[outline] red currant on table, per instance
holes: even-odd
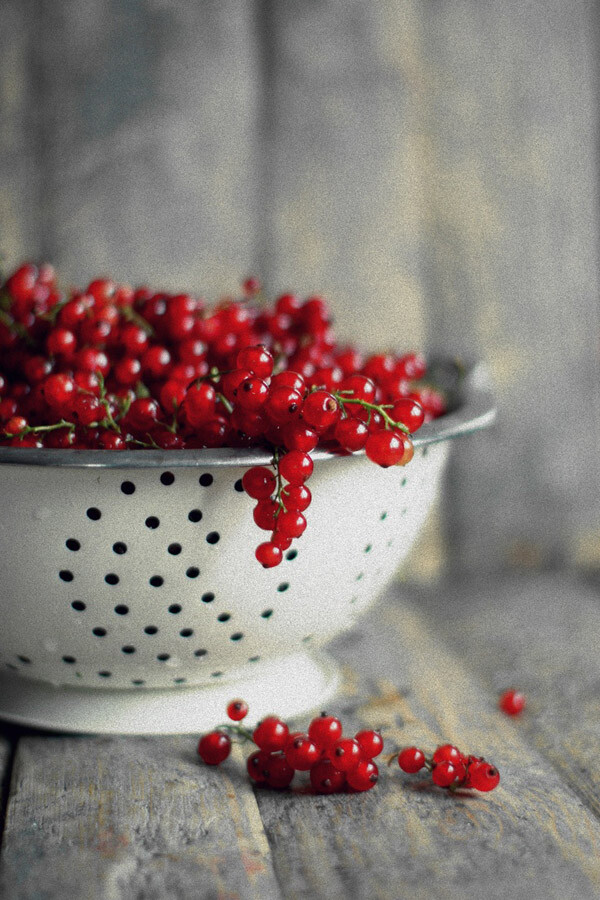
[[[218,731],[214,731],[205,735],[200,739],[198,747],[198,753],[204,762],[209,765],[218,765],[222,762],[229,756],[231,749],[231,741],[228,735],[223,732]]]
[[[310,780],[313,787],[318,793],[330,794],[339,792],[346,786],[346,774],[336,769],[328,759],[322,759],[313,766],[310,770]]]
[[[513,716],[519,715],[525,707],[526,703],[525,695],[520,690],[510,689],[502,693],[498,702],[499,708],[508,715]]]
[[[347,773],[356,767],[363,758],[360,744],[354,738],[341,738],[329,746],[327,751],[328,757],[336,769]]]
[[[498,784],[500,780],[500,776],[497,769],[484,760],[480,760],[471,764],[468,768],[468,785],[479,791],[486,792],[493,790]]]
[[[453,763],[447,760],[443,760],[435,765],[432,770],[432,779],[435,784],[441,787],[448,787],[459,780],[459,770]]]
[[[357,767],[346,773],[347,784],[353,789],[361,792],[372,789],[376,785],[379,775],[379,771],[377,765],[370,760],[364,759],[358,763]]]
[[[320,749],[326,750],[342,737],[342,725],[339,719],[334,716],[324,714],[313,719],[309,726],[308,735]]]
[[[293,768],[299,771],[308,771],[321,757],[321,751],[308,735],[303,733],[295,733],[290,735],[285,746],[285,755],[288,762]]]
[[[377,756],[382,752],[384,744],[383,738],[379,732],[370,729],[360,731],[355,735],[355,739],[360,746],[362,755],[364,759],[372,759]]]
[[[286,723],[276,716],[268,716],[261,721],[254,730],[253,737],[254,741],[260,749],[271,752],[282,750],[284,749],[289,733],[289,729]]]
[[[413,774],[421,770],[425,765],[425,754],[421,749],[411,746],[402,749],[398,756],[398,764],[403,771],[408,773]]]

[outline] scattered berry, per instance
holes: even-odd
[[[231,741],[228,735],[220,731],[214,731],[205,735],[200,739],[198,747],[198,753],[204,762],[209,765],[218,765],[222,762],[229,756],[231,749]]]
[[[425,755],[421,749],[412,746],[403,748],[398,755],[398,763],[401,769],[409,774],[413,774],[421,770],[425,765]]]
[[[506,714],[512,716],[519,715],[525,707],[526,703],[525,695],[521,691],[510,689],[501,694],[498,704],[500,709]]]
[[[243,700],[238,699],[230,702],[227,707],[227,714],[230,719],[234,721],[240,721],[245,718],[248,712],[248,704]]]

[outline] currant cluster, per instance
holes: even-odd
[[[455,745],[445,744],[437,747],[432,756],[428,758],[421,749],[413,746],[403,748],[397,756],[398,764],[403,771],[412,774],[419,772],[424,768],[431,773],[432,781],[438,786],[454,790],[460,787],[471,788],[484,792],[491,791],[498,785],[500,778],[498,770],[483,758],[462,753]],[[395,753],[390,761],[396,758]]]
[[[362,354],[356,347],[337,344],[328,307],[321,297],[302,298],[285,293],[270,307],[262,300],[257,279],[246,280],[240,298],[224,298],[210,309],[202,299],[186,293],[172,294],[118,284],[107,278],[93,280],[84,290],[59,291],[52,266],[26,263],[11,274],[0,289],[0,445],[79,449],[262,447],[272,454],[272,469],[256,465],[245,474],[242,486],[257,503],[253,514],[258,527],[272,533],[255,554],[264,567],[276,566],[293,539],[303,534],[311,493],[305,483],[314,469],[310,454],[317,446],[343,454],[364,450],[368,458],[382,467],[407,464],[413,456],[412,435],[423,423],[445,413],[444,397],[426,382],[427,366],[422,354]]]
[[[378,779],[378,766],[372,761],[383,750],[383,739],[378,732],[371,730],[360,731],[353,737],[343,736],[341,720],[324,713],[310,722],[307,732],[290,732],[288,725],[280,717],[270,716],[263,719],[252,732],[238,725],[223,725],[203,736],[199,741],[198,752],[203,761],[210,765],[218,765],[229,756],[231,749],[231,733],[253,742],[258,748],[248,756],[246,766],[248,774],[254,782],[271,788],[285,788],[290,785],[296,772],[308,772],[312,788],[316,793],[326,794],[348,791],[364,792],[374,787]],[[248,713],[248,705],[242,700],[231,701],[227,708],[228,717],[237,723]]]

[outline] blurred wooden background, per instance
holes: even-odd
[[[444,502],[408,572],[422,579],[442,573],[491,573],[513,568],[600,570],[600,318],[598,308],[598,7],[590,0],[379,0],[202,0],[0,0],[0,245],[10,265],[26,257],[52,260],[67,284],[106,272],[124,281],[195,289],[211,298],[234,288],[249,271],[260,275],[270,291],[321,291],[332,301],[339,333],[373,348],[424,348],[488,360],[496,384],[500,413],[496,429],[458,444],[448,478]]]

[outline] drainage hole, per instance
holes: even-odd
[[[128,654],[132,654],[136,652],[136,648],[130,645],[126,645],[121,648],[121,649],[123,653]]]
[[[266,619],[270,618],[273,614],[273,609],[266,609],[261,613],[261,617]]]
[[[200,476],[199,480],[200,486],[207,487],[213,484],[214,479],[212,475],[208,473],[205,473]]]
[[[119,615],[125,615],[129,613],[129,607],[123,604],[118,604],[118,605],[114,607],[114,612]]]
[[[217,620],[220,622],[224,622],[229,621],[229,620],[232,616],[228,613],[222,613],[218,615]]]
[[[230,640],[236,642],[240,640],[245,636],[242,632],[236,632],[230,635]]]
[[[171,543],[168,547],[168,553],[172,555],[177,555],[181,553],[182,549],[182,548],[181,544],[177,543]]]
[[[167,471],[161,474],[160,479],[161,483],[166,486],[169,486],[173,484],[175,480],[175,475],[171,472]]]
[[[86,514],[89,519],[95,521],[99,520],[101,517],[101,511],[95,507],[91,507],[86,510]]]
[[[155,626],[151,625],[144,627],[144,632],[148,635],[154,635],[158,632],[158,628]]]
[[[61,570],[59,573],[59,578],[65,582],[69,582],[73,581],[74,577],[73,573],[68,570]]]
[[[179,604],[171,604],[168,608],[169,613],[173,614],[177,614],[181,612],[182,608],[183,607]]]
[[[113,586],[118,584],[119,582],[119,577],[114,573],[108,573],[105,577],[104,579],[106,583]]]
[[[83,611],[86,609],[86,605],[83,601],[76,600],[71,603],[71,606],[74,610],[79,611]]]
[[[180,629],[179,635],[182,637],[187,638],[192,636],[194,632],[193,633],[193,629],[189,628],[185,628],[181,630]]]
[[[127,545],[123,542],[117,542],[112,545],[113,552],[119,555],[124,555],[127,551]]]
[[[67,548],[72,551],[75,552],[79,550],[81,546],[80,542],[76,539],[68,538],[65,543]]]
[[[201,510],[197,509],[192,509],[188,514],[188,518],[191,522],[195,523],[199,522],[202,518],[202,514]]]
[[[186,570],[186,576],[189,578],[195,578],[199,576],[200,572],[199,568],[194,566],[190,567]]]
[[[163,585],[164,581],[163,577],[157,575],[153,576],[149,579],[149,584],[154,587],[160,587]]]
[[[148,516],[145,521],[145,525],[150,529],[155,529],[159,527],[160,523],[159,519],[155,516]]]
[[[121,483],[121,490],[123,494],[127,495],[131,495],[135,492],[136,488],[134,483],[127,480]]]
[[[207,603],[213,602],[215,598],[215,594],[211,592],[207,592],[203,594],[201,598],[202,602]]]
[[[75,657],[66,655],[62,657],[62,661],[68,664],[74,664],[76,663],[76,659]]]
[[[104,637],[107,633],[106,629],[102,627],[96,627],[92,629],[92,632],[95,636],[100,637]]]
[[[206,540],[208,543],[213,545],[219,542],[220,538],[220,534],[215,531],[207,533]]]

